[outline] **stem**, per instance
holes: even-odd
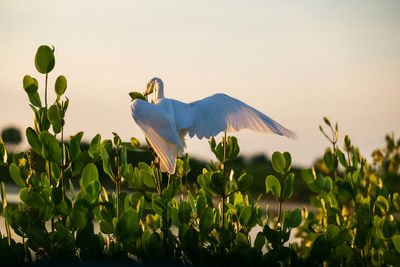
[[[169,254],[167,251],[167,237],[168,233],[167,220],[167,208],[163,211],[162,218],[162,223],[161,230],[163,234],[163,247],[164,255],[166,258]],[[157,189],[160,199],[162,196],[161,183],[161,179],[160,179],[162,174],[160,169],[159,164],[156,165],[157,171],[156,173],[157,177]],[[168,187],[169,185],[170,179],[170,175],[168,178]]]
[[[47,89],[48,77],[48,73],[46,73],[45,80],[45,106],[47,110]]]
[[[64,152],[63,135],[63,126],[61,126],[61,145],[62,149],[61,154],[61,177],[62,195],[62,200],[66,199],[65,198],[64,178]]]
[[[156,171],[157,177],[157,190],[160,197],[161,197],[162,193],[161,188],[161,178],[160,180],[161,175],[162,175],[160,171],[159,166],[156,165],[157,169],[157,173]]]
[[[47,160],[48,170],[48,175],[49,183],[49,187],[51,187],[51,164],[49,160]]]
[[[119,181],[117,179],[116,184],[116,215],[118,220],[119,216],[119,192],[120,194],[119,189],[120,189],[119,185]]]
[[[280,197],[279,201],[279,205],[278,218],[278,222],[282,221],[281,220],[282,206],[283,201]]]
[[[222,167],[223,169],[223,184],[222,182],[223,188],[223,192],[221,197],[222,203],[222,228],[225,228],[225,207],[226,197],[225,190],[226,172],[226,136],[226,132],[224,132],[223,142],[223,146],[224,150]]]
[[[7,202],[5,190],[4,182],[1,182],[1,194],[3,206],[3,213],[7,206]],[[7,218],[5,216],[4,218],[5,226],[7,234],[7,237],[8,245],[11,246],[11,236],[10,229]]]
[[[119,201],[120,187],[121,175],[120,168],[120,164],[119,154],[118,152],[119,146],[116,147],[116,151],[117,169],[116,186],[116,211],[117,219],[119,219]]]

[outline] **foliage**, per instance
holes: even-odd
[[[310,202],[315,208],[316,213],[306,209],[283,210],[283,203],[294,196],[296,180],[301,178],[294,172],[290,153],[275,152],[271,159],[272,171],[264,176],[265,192],[255,200],[252,195],[253,175],[245,171],[234,171],[230,166],[236,159],[240,150],[236,137],[225,135],[218,144],[213,137],[208,144],[218,161],[203,169],[192,187],[187,182],[187,177],[193,172],[188,155],[178,159],[174,175],[162,174],[156,160],[134,163],[128,156],[130,151],[146,150],[152,152],[151,147],[143,147],[135,137],[125,143],[116,132],[112,141],[97,134],[86,148],[81,143],[84,132],[79,132],[65,142],[63,134],[69,99],[63,96],[67,88],[67,79],[61,75],[55,81],[56,100],[47,106],[47,89],[48,75],[55,67],[54,48],[40,46],[35,57],[37,71],[45,75],[45,106],[38,93],[39,82],[28,74],[22,81],[34,115],[34,125],[25,130],[30,149],[28,153],[19,153],[9,157],[6,145],[0,137],[0,167],[5,168],[13,181],[20,189],[18,206],[8,205],[3,181],[1,189],[2,204],[1,209],[6,231],[0,238],[0,258],[3,264],[18,265],[36,262],[51,263],[57,262],[88,263],[108,261],[118,262],[235,265],[288,265],[292,266],[315,265],[345,266],[350,265],[395,265],[400,259],[400,227],[395,214],[400,208],[400,198],[398,192],[390,193],[384,182],[389,172],[398,172],[397,160],[399,143],[389,142],[387,153],[375,158],[376,165],[370,165],[346,135],[342,151],[338,145],[338,126],[333,127],[328,119],[324,118],[324,122],[331,129],[332,137],[321,130],[332,146],[325,151],[322,162],[317,167],[301,170],[301,177],[311,192]],[[275,216],[268,206],[262,207],[261,197],[266,194],[275,199],[279,207]],[[113,192],[99,180],[101,171],[106,174],[114,188]],[[295,234],[299,242],[291,240]],[[132,97],[141,98],[136,92]]]

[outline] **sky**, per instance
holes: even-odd
[[[55,46],[56,66],[49,76],[49,103],[55,100],[54,83],[59,74],[66,76],[69,85],[65,94],[71,101],[66,117],[65,135],[69,136],[84,131],[83,140],[89,141],[99,132],[103,138],[112,138],[112,132],[117,132],[126,142],[133,136],[144,142],[144,136],[131,118],[129,91],[143,92],[148,81],[153,77],[159,77],[164,81],[165,96],[187,102],[198,100],[218,92],[226,93],[256,108],[296,133],[298,137],[295,141],[283,137],[246,131],[233,134],[238,137],[242,155],[248,156],[257,153],[264,153],[270,156],[274,151],[290,151],[295,165],[311,165],[329,145],[318,129],[324,116],[339,124],[339,144],[348,134],[364,156],[369,156],[374,149],[383,146],[385,133],[393,133],[398,137],[400,133],[400,1],[234,1],[123,1],[1,0],[0,8],[0,129],[14,125],[23,131],[34,122],[28,98],[22,87],[22,77],[28,74],[38,79],[40,94],[44,96],[44,75],[37,72],[34,66],[34,56],[38,47],[43,44]],[[205,159],[214,159],[206,140],[191,139],[187,137],[187,153]]]

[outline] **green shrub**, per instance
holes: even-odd
[[[33,127],[26,128],[26,136],[30,147],[29,151],[15,154],[10,158],[4,143],[0,138],[0,166],[20,189],[18,206],[8,205],[3,181],[1,185],[2,208],[0,213],[4,218],[6,231],[0,238],[0,261],[9,265],[29,264],[34,261],[47,263],[62,262],[90,263],[107,261],[118,262],[235,265],[345,266],[396,265],[400,259],[400,226],[395,215],[400,209],[400,196],[386,187],[387,179],[393,183],[399,168],[399,141],[395,142],[393,137],[387,138],[387,149],[383,152],[379,150],[374,152],[374,165],[369,164],[346,135],[342,150],[338,145],[338,126],[333,127],[328,119],[324,117],[324,122],[330,129],[332,137],[321,130],[331,144],[316,167],[301,170],[301,177],[292,169],[291,153],[274,152],[271,161],[271,172],[264,173],[265,194],[278,203],[279,208],[276,216],[260,203],[263,193],[255,200],[252,195],[252,184],[257,181],[248,171],[232,169],[232,162],[238,161],[239,145],[235,137],[225,135],[218,144],[213,137],[208,143],[218,162],[203,169],[192,187],[186,182],[191,170],[188,154],[178,160],[175,175],[161,174],[157,161],[145,154],[140,162],[128,157],[128,151],[152,151],[150,147],[142,146],[135,137],[125,143],[115,132],[113,140],[103,139],[97,134],[86,147],[81,144],[83,131],[71,136],[66,143],[64,139],[64,120],[69,101],[64,95],[67,88],[67,79],[61,75],[55,81],[56,100],[50,105],[47,98],[48,76],[55,66],[54,50],[47,46],[40,46],[35,57],[37,71],[45,75],[45,92],[44,107],[38,93],[39,81],[28,75],[23,78],[23,87],[27,93],[34,116]],[[307,209],[283,210],[283,203],[291,198],[296,191],[295,184],[301,178],[312,194],[309,200],[316,212]],[[109,193],[99,177],[104,172],[116,191]],[[295,242],[289,238],[295,235],[299,241]],[[140,99],[140,93],[130,95]],[[14,241],[17,235],[23,242]]]

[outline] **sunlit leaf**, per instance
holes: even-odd
[[[43,45],[38,48],[38,49],[35,56],[35,64],[36,68],[40,73],[44,74],[48,73],[54,68],[55,64],[55,59],[53,51],[49,46]]]
[[[38,89],[38,81],[34,78],[28,75],[25,75],[23,79],[23,87],[25,91],[29,94],[36,92]]]
[[[272,165],[275,171],[279,173],[283,173],[285,172],[286,162],[285,158],[282,153],[281,153],[277,151],[273,153],[272,158]]]
[[[29,144],[34,151],[39,155],[41,155],[42,151],[42,145],[39,140],[39,138],[36,132],[30,127],[29,126],[26,130],[26,136]]]
[[[130,92],[129,95],[130,96],[132,101],[137,99],[141,99],[142,100],[147,101],[145,97],[143,96],[144,95],[138,92]]]
[[[21,177],[20,170],[20,169],[16,164],[12,163],[9,168],[10,175],[11,177],[18,187],[22,188],[25,187],[25,180]]]
[[[67,87],[67,81],[65,77],[66,76],[61,75],[56,79],[55,86],[55,91],[58,96],[59,96],[63,95]]]
[[[267,193],[270,192],[276,197],[279,198],[281,194],[281,186],[279,181],[275,176],[271,175],[268,175],[266,179],[266,191]]]
[[[40,143],[41,141],[42,147],[42,153],[41,153],[44,159],[60,164],[61,162],[61,150],[59,144],[57,140],[53,135],[46,131],[44,131],[40,133],[39,138]]]

